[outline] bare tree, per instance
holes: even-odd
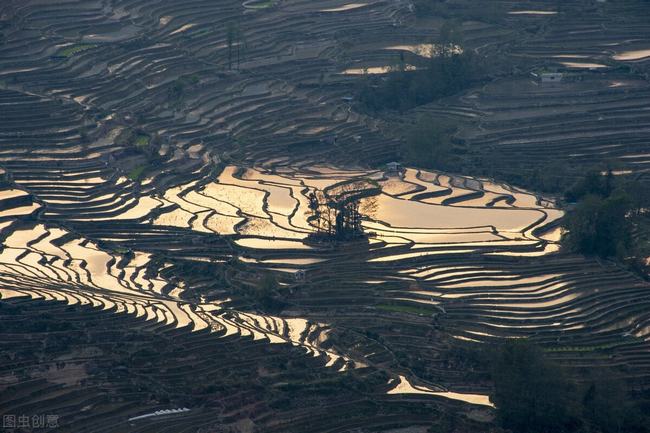
[[[314,222],[318,234],[343,239],[358,237],[363,234],[362,221],[362,216],[375,211],[376,203],[375,196],[378,191],[377,185],[364,179],[335,186],[324,191],[318,190],[311,192],[309,196],[309,206],[311,214],[311,218]]]

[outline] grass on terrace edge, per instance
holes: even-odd
[[[132,180],[135,181],[139,180],[147,167],[143,165],[144,166],[139,166],[133,169],[128,173],[127,177]]]
[[[78,44],[71,46],[67,47],[61,51],[60,55],[64,56],[65,57],[71,57],[80,52],[96,47],[96,45],[92,44]]]

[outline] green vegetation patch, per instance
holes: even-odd
[[[150,141],[150,137],[148,135],[144,134],[137,134],[135,138],[134,143],[137,148],[141,148],[146,146],[149,145]]]
[[[198,31],[194,32],[190,34],[189,35],[190,38],[195,38],[208,35],[208,34],[212,33],[212,29],[208,29],[210,28],[206,29],[202,29]]]
[[[601,351],[617,347],[628,344],[634,343],[633,339],[628,341],[615,342],[597,345],[583,346],[562,346],[545,348],[542,350],[546,353],[575,352],[582,353]]]
[[[98,45],[92,44],[78,44],[67,47],[61,51],[60,55],[66,57],[71,57],[79,53],[96,47]]]
[[[143,165],[144,166],[139,166],[133,169],[128,173],[127,177],[132,180],[135,181],[139,180],[142,176],[147,167]]]

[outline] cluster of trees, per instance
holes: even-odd
[[[539,349],[527,343],[515,340],[504,345],[492,356],[491,373],[495,388],[494,393],[491,399],[498,409],[498,419],[503,426],[521,433],[530,432],[559,432],[575,430],[577,419],[571,395],[574,390],[559,367],[547,361]]]
[[[516,170],[506,173],[503,177],[510,182],[516,184],[520,185],[525,188],[547,193],[562,193],[572,186],[575,179],[574,175],[569,164],[564,161],[558,161],[554,160],[540,165],[533,168],[531,173],[525,170]],[[492,155],[494,159],[498,160],[500,155]],[[495,170],[493,170],[491,175],[495,175]],[[504,173],[500,169],[499,174]]]
[[[401,55],[399,64],[395,67],[395,71],[390,73],[386,76],[369,76],[359,92],[359,99],[362,109],[369,112],[377,112],[389,109],[403,111],[413,107],[431,102],[437,99],[455,94],[484,79],[485,75],[482,61],[473,52],[460,52],[457,44],[444,42],[440,44],[437,54],[426,61],[424,65],[414,70],[408,70],[405,64],[404,55]]]
[[[568,214],[565,225],[568,231],[563,239],[563,245],[571,251],[578,252],[588,255],[596,255],[602,257],[609,257],[626,258],[631,244],[631,223],[628,216],[631,206],[631,201],[624,191],[604,198],[596,195],[590,195],[581,200],[575,208]]]
[[[286,306],[283,293],[281,293],[281,287],[273,274],[269,272],[263,275],[260,281],[259,285],[255,286],[250,294],[251,294],[256,303],[262,307],[264,311],[278,313]]]
[[[541,349],[524,340],[512,340],[499,347],[491,356],[491,374],[495,389],[492,399],[496,406],[498,419],[503,427],[519,433],[558,433],[567,432],[638,433],[647,432],[650,419],[643,415],[643,408],[626,392],[624,384],[611,371],[599,370],[597,377],[589,377],[580,382],[572,380],[563,368],[547,359]]]
[[[590,170],[584,177],[580,179],[565,191],[565,199],[569,202],[576,202],[588,195],[596,195],[602,197],[608,197],[614,190],[616,186],[616,180],[612,170],[608,169],[605,175],[596,170]]]
[[[337,186],[329,190],[317,190],[310,193],[309,198],[310,219],[314,222],[317,232],[317,236],[339,239],[350,239],[364,235],[361,223],[363,214],[369,215],[373,213],[376,202],[373,197],[379,192],[377,185],[367,181],[356,181]]]
[[[646,188],[633,181],[617,180],[610,169],[605,175],[598,172],[591,172],[566,192],[565,197],[568,202],[576,202],[575,207],[569,211],[565,221],[565,227],[567,231],[562,240],[563,247],[570,251],[603,257],[616,257],[623,260],[633,253],[634,246],[632,236],[633,220],[642,214],[648,200]]]

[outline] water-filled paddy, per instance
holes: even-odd
[[[613,56],[614,60],[625,61],[634,61],[644,59],[650,57],[650,49],[642,49],[638,50],[632,50],[619,53]]]
[[[368,5],[368,3],[350,3],[341,6],[323,9],[320,10],[320,12],[340,12],[352,10],[361,8]]]
[[[412,247],[454,243],[469,245],[475,243],[502,246],[531,240],[530,230],[543,223],[547,223],[561,216],[561,212],[538,204],[539,200],[537,196],[484,180],[478,180],[438,173],[406,169],[402,175],[386,175],[382,172],[321,166],[289,167],[271,170],[228,166],[215,181],[202,186],[192,183],[170,189],[163,197],[179,207],[157,216],[156,223],[188,227],[192,215],[199,217],[202,222],[198,230],[212,230],[218,233],[246,236],[235,241],[239,246],[257,249],[305,249],[304,241],[315,228],[314,220],[310,221],[309,194],[318,190],[328,190],[359,181],[377,189],[372,197],[363,200],[369,210],[364,214],[366,229],[376,234],[378,240],[401,243],[413,243]],[[444,196],[431,198],[427,193],[444,191]],[[555,236],[546,239],[556,241]]]

